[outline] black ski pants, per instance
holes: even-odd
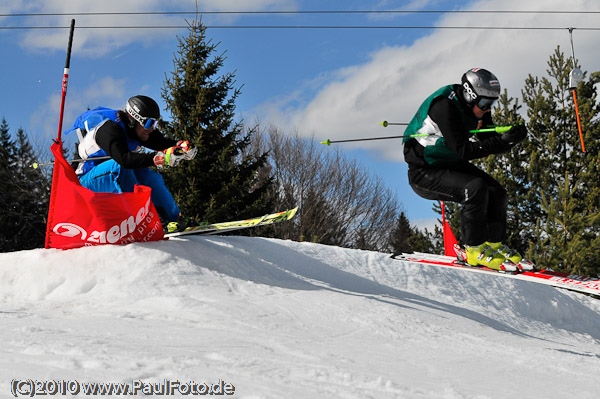
[[[416,167],[410,165],[408,170],[409,182],[415,193],[426,199],[433,200],[458,202],[463,205],[460,214],[462,242],[466,245],[479,245],[486,241],[493,242],[503,242],[506,238],[506,219],[507,197],[506,191],[498,182],[485,172],[468,162],[464,162],[450,168]]]

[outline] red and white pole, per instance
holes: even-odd
[[[53,146],[60,146],[62,152],[62,148],[61,135],[64,111],[64,107],[67,90],[69,72],[71,51],[72,45],[75,22],[73,18],[71,22],[67,53],[66,62],[64,70],[62,86],[62,95],[58,131],[57,137]],[[53,173],[52,186],[50,196],[45,243],[45,248],[50,248],[50,236],[51,226],[53,226],[54,212],[54,208],[56,207],[57,189],[59,176],[56,158],[55,159],[55,165]]]

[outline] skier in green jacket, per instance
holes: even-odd
[[[534,266],[516,251],[503,244],[506,239],[506,224],[507,192],[497,181],[468,161],[508,151],[527,137],[526,126],[518,125],[501,134],[494,132],[477,133],[474,138],[470,131],[492,126],[491,107],[500,95],[500,83],[494,74],[485,69],[474,68],[463,74],[461,84],[453,84],[440,88],[424,101],[407,127],[405,135],[428,134],[422,137],[404,137],[404,157],[409,166],[408,172],[409,182],[415,193],[426,199],[457,202],[461,203],[461,234],[465,249],[460,254],[470,265],[508,271],[531,270]]]

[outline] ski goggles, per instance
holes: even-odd
[[[147,130],[153,130],[157,128],[159,123],[159,119],[150,118],[146,118],[141,121],[143,121],[142,126]]]
[[[484,97],[480,96],[476,101],[475,105],[483,111],[485,111],[490,110],[494,103],[496,102],[497,98],[489,97]]]
[[[128,102],[126,105],[126,112],[136,121],[143,127],[147,130],[153,130],[157,128],[161,117],[158,118],[144,117],[137,112]]]

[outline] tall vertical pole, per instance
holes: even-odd
[[[66,61],[64,69],[63,79],[62,84],[62,89],[61,104],[59,121],[58,132],[56,141],[60,142],[61,140],[62,125],[63,123],[64,107],[67,91],[70,63],[72,45],[75,23],[75,19],[72,19],[71,21],[69,38],[67,50]]]
[[[63,119],[65,98],[66,98],[69,72],[72,43],[75,23],[75,19],[72,19],[71,24],[67,52],[66,62],[64,70],[62,85],[62,93],[60,114],[57,138],[52,146],[60,146],[62,152],[62,148],[61,135]],[[59,176],[56,157],[55,158],[55,166],[53,172],[52,184],[50,197],[45,242],[45,248],[50,248],[50,233],[54,220],[54,213],[55,209],[58,205],[56,202]]]
[[[576,112],[577,124],[583,153],[585,154],[585,149],[584,142],[580,120],[576,95],[576,88],[583,78],[583,72],[576,66],[572,33],[574,28],[569,28],[571,46],[572,50],[572,60],[573,66],[569,78],[569,88],[572,89],[574,104]]]
[[[584,141],[583,138],[581,126],[579,113],[578,108],[575,88],[573,88],[573,96],[576,113],[578,129],[579,131],[580,139],[582,148],[582,152],[585,153]]]

